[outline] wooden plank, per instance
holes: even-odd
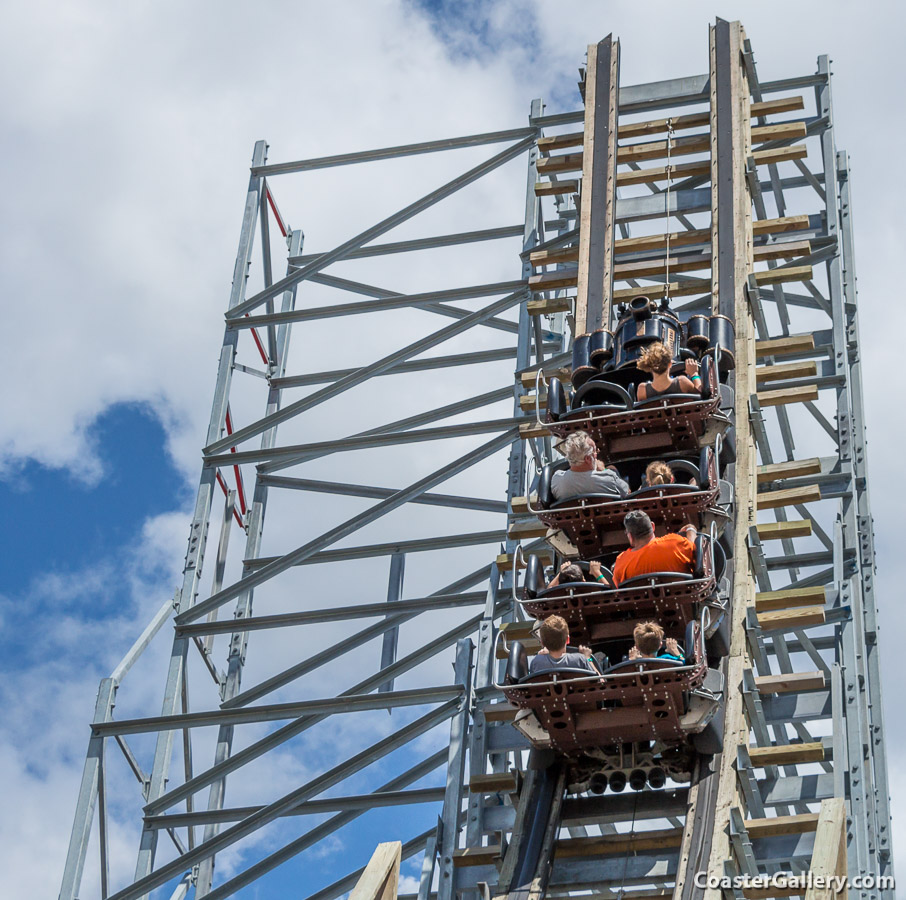
[[[754,258],[758,261],[792,258],[810,253],[809,241],[790,241],[754,247]],[[614,278],[632,278],[663,274],[667,268],[666,257],[660,256],[656,258],[616,264]],[[536,290],[571,286],[576,283],[577,272],[568,272],[543,273],[530,278],[529,283]],[[535,266],[578,261],[578,246],[551,251],[541,251],[530,256],[531,263]],[[688,271],[711,268],[711,253],[703,253],[670,258],[669,271]],[[671,240],[671,248],[676,245]],[[559,279],[564,279],[563,283],[559,284]],[[798,274],[793,280],[799,280]]]
[[[519,786],[519,780],[516,773],[512,772],[494,773],[472,775],[469,779],[469,792],[475,794],[498,793],[517,793]]]
[[[824,689],[826,685],[826,679],[823,671],[812,671],[814,672],[792,673],[755,677],[755,683],[758,690],[761,695],[788,693],[797,693]]]
[[[786,147],[755,151],[751,155],[756,165],[762,165],[775,164],[787,161],[806,158],[808,154],[807,146],[803,144],[797,144]]]
[[[642,832],[562,839],[557,842],[555,859],[583,857],[595,857],[604,855],[625,854],[680,846],[683,832],[681,828],[670,828]]]
[[[528,655],[536,655],[541,648],[540,640],[532,637],[528,637],[520,640]],[[497,645],[496,650],[496,658],[499,660],[504,660],[508,658],[508,652],[502,643]]]
[[[539,427],[536,422],[520,423],[519,430],[519,434],[522,439],[535,438],[551,436],[551,432],[545,427]]]
[[[638,162],[653,159],[666,158],[668,154],[668,140],[623,145],[618,149],[618,163]],[[669,141],[669,153],[670,157],[709,152],[710,146],[710,135],[706,134],[675,138]]]
[[[501,857],[502,852],[499,844],[493,845],[455,849],[453,855],[453,865],[457,868],[490,865],[494,865]]]
[[[349,894],[349,900],[397,900],[402,843],[398,841],[379,844],[355,886]]]
[[[807,215],[795,215],[776,218],[752,221],[753,235],[761,235],[803,230],[809,228],[809,219]]]
[[[659,299],[664,296],[666,289],[665,284],[652,284],[639,287],[620,289],[614,291],[614,302],[624,302],[632,299],[637,296],[643,295],[653,299]],[[690,279],[685,282],[670,282],[670,297],[678,297],[710,292],[710,281],[706,279]]]
[[[762,767],[774,765],[795,765],[813,762],[822,762],[825,757],[824,745],[820,741],[797,744],[782,745],[766,747],[749,747],[749,756],[754,767]]]
[[[536,267],[544,265],[555,264],[570,262],[577,262],[579,257],[579,250],[578,245],[573,245],[568,247],[553,249],[535,251],[529,254],[529,259],[532,265]]]
[[[772,509],[785,506],[814,502],[821,499],[820,488],[816,485],[808,485],[799,487],[757,493],[757,509]]]
[[[797,256],[805,256],[811,252],[811,242],[807,241],[788,241],[756,246],[753,251],[754,261],[761,261],[793,258]]]
[[[793,460],[758,466],[757,478],[758,484],[777,481],[787,478],[821,474],[821,462],[819,458],[810,458],[802,460]]]
[[[754,273],[757,284],[762,285],[771,285],[775,284],[810,280],[813,276],[813,271],[812,266],[806,265],[804,266],[791,266],[783,268],[771,269]]]
[[[794,520],[760,524],[756,526],[759,540],[763,541],[772,540],[781,540],[811,536],[812,532],[812,520]]]
[[[562,180],[560,181],[551,181],[537,182],[534,189],[536,196],[544,196],[567,195],[577,193],[579,189],[579,182],[576,180]]]
[[[519,397],[520,408],[525,411],[535,411],[536,393],[532,392]],[[547,393],[542,391],[539,400],[540,409],[543,410],[546,408],[547,397]]]
[[[756,392],[761,407],[767,407],[783,405],[800,402],[815,402],[818,398],[818,387],[814,384],[809,384],[780,389]]]
[[[513,570],[513,557],[509,554],[504,553],[498,555],[495,560],[499,571],[504,572]],[[548,548],[540,548],[529,555],[538,555],[547,564],[552,563],[552,550]],[[525,568],[524,560],[519,569]]]
[[[758,592],[755,596],[755,605],[758,612],[764,611],[785,609],[798,606],[807,606],[817,604],[824,605],[826,601],[826,589],[823,585],[818,587],[795,588],[766,592]]]
[[[554,135],[544,136],[538,139],[537,144],[539,151],[544,152],[578,146],[582,146],[584,139],[584,132],[572,132]]]
[[[543,369],[544,376],[548,379],[555,377],[568,385],[571,373],[570,370],[561,366],[544,366]],[[537,380],[537,369],[532,369],[520,373],[519,380],[523,388],[530,389],[534,388]]]
[[[785,629],[796,629],[825,623],[825,608],[821,606],[805,606],[798,609],[787,609],[757,614],[758,622],[762,629],[766,631]]]
[[[778,816],[771,818],[758,818],[745,821],[746,831],[751,839],[758,839],[795,834],[813,833],[817,828],[819,817],[818,813],[803,813],[805,814]]]
[[[798,378],[817,377],[817,362],[813,360],[804,360],[788,363],[756,367],[756,381],[760,383]]]
[[[756,358],[764,358],[770,356],[779,356],[803,352],[814,349],[814,334],[799,334],[767,339],[756,341],[755,346],[755,352]]]
[[[528,506],[528,499],[524,496],[517,496],[512,499],[511,504],[511,511],[513,515],[526,515],[529,513]]]
[[[506,636],[508,640],[524,640],[531,637],[533,628],[535,624],[534,620],[519,621],[502,623],[499,630]]]
[[[549,272],[544,272],[530,276],[528,280],[528,285],[531,290],[538,292],[543,291],[560,289],[575,286],[577,281],[578,269],[568,269]]]
[[[801,215],[761,220],[753,223],[753,234],[760,235],[788,232],[807,229],[809,225],[808,215]],[[641,252],[647,250],[656,250],[666,247],[667,237],[666,233],[619,239],[615,241],[615,252],[619,254]],[[670,232],[671,247],[710,242],[710,229]]]
[[[802,119],[788,122],[777,123],[760,126],[753,126],[751,132],[753,143],[762,143],[775,140],[806,138],[807,134],[807,124]]]
[[[560,174],[566,172],[582,171],[583,167],[583,152],[578,153],[562,154],[539,159],[537,163],[537,170],[539,175],[543,175]]]
[[[844,878],[847,874],[846,824],[847,819],[845,801],[841,796],[822,800],[817,824],[810,868],[810,874],[816,877],[806,891],[805,900],[844,900],[848,892],[837,893],[829,881],[834,878]],[[815,880],[820,877],[823,887],[818,888]]]
[[[512,722],[519,711],[507,703],[495,703],[484,707],[483,710],[484,717],[486,722]]]
[[[572,310],[572,300],[575,298],[567,297],[554,297],[550,298],[528,301],[527,306],[528,315],[534,316],[552,314],[558,312],[568,312]]]
[[[536,518],[531,518],[514,522],[509,526],[507,534],[509,539],[518,540],[547,537],[548,527],[542,523]]]
[[[710,174],[710,163],[706,160],[674,165],[667,167],[648,167],[637,170],[622,171],[617,174],[617,186],[625,186],[650,183],[667,180],[671,178],[675,180]]]

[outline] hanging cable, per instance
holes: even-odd
[[[666,120],[667,130],[666,165],[665,171],[667,176],[666,197],[665,211],[667,228],[666,233],[665,285],[665,301],[669,304],[670,294],[670,254],[671,250],[670,207],[673,172],[671,153],[675,131],[672,117]]]

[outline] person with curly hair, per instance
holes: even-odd
[[[652,381],[639,384],[637,388],[637,400],[644,401],[670,394],[701,393],[701,379],[698,361],[689,358],[685,362],[685,374],[674,378],[669,374],[673,359],[672,354],[662,342],[657,341],[645,346],[637,363],[637,368],[642,372],[651,373]]]

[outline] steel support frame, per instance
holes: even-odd
[[[366,810],[366,800],[358,791],[336,801],[316,800],[317,794],[417,732],[451,720],[450,750],[428,756],[375,790],[393,804],[436,802],[440,787],[406,797],[403,788],[447,763],[439,826],[406,842],[404,858],[425,851],[419,898],[434,897],[432,879],[439,879],[438,898],[452,900],[454,889],[473,890],[483,872],[452,868],[452,855],[463,839],[469,848],[494,839],[507,819],[480,794],[464,794],[463,777],[521,766],[523,744],[504,735],[509,726],[484,720],[494,673],[493,645],[496,625],[517,615],[509,599],[514,570],[491,565],[417,600],[402,599],[401,553],[464,545],[445,538],[327,551],[338,535],[337,528],[282,558],[259,558],[268,490],[279,488],[372,497],[374,519],[406,503],[440,505],[478,512],[503,512],[501,501],[433,493],[428,489],[445,480],[438,474],[398,490],[275,475],[274,471],[335,454],[343,441],[278,448],[276,425],[373,377],[515,359],[514,418],[437,430],[435,439],[497,431],[485,452],[509,451],[506,509],[523,490],[529,458],[549,459],[550,446],[515,439],[524,389],[517,375],[545,362],[568,338],[566,317],[552,317],[545,333],[528,311],[526,292],[510,283],[408,296],[324,273],[331,262],[513,237],[515,225],[380,244],[374,239],[527,150],[528,161],[521,283],[532,273],[527,256],[551,228],[565,241],[577,215],[567,199],[557,198],[557,218],[547,223],[535,189],[540,129],[582,121],[582,112],[545,115],[542,101],[534,101],[528,128],[268,167],[264,141],[255,146],[199,487],[181,588],[174,603],[178,618],[160,715],[156,751],[147,777],[129,752],[128,761],[143,784],[147,804],[135,882],[112,895],[115,900],[138,897],[167,882],[184,894],[194,881],[197,896],[226,897],[335,832]],[[821,173],[797,161],[799,174],[790,178],[771,167],[769,181],[748,180],[783,210],[785,192],[808,188],[822,204],[826,226],[811,233],[827,243],[828,298],[809,285],[810,298],[776,288],[749,293],[757,308],[775,302],[784,334],[788,308],[805,307],[829,310],[831,327],[813,355],[828,354],[822,371],[837,394],[838,461],[833,473],[841,509],[831,552],[814,557],[783,551],[796,567],[769,558],[761,571],[766,584],[785,569],[793,586],[829,583],[829,606],[831,629],[764,633],[750,616],[750,639],[759,649],[759,674],[789,671],[799,664],[790,654],[811,654],[830,674],[826,697],[760,698],[748,669],[743,696],[756,741],[788,742],[787,726],[803,738],[816,724],[832,718],[835,737],[832,771],[811,779],[793,765],[757,776],[739,753],[741,783],[754,809],[810,805],[846,789],[849,803],[850,870],[889,875],[892,865],[873,582],[874,559],[867,481],[847,159],[834,146],[829,69],[823,56],[816,74],[759,84],[748,44],[743,59],[754,99],[780,91],[814,87],[818,104],[811,131],[821,144]],[[375,672],[335,698],[290,710],[252,704],[264,694],[315,670],[328,659],[313,658],[244,691],[239,689],[250,632],[329,620],[329,609],[253,616],[253,591],[297,564],[375,556],[399,560],[386,600],[352,606],[343,617],[380,619],[349,641],[354,648],[382,635],[384,652]],[[302,255],[301,232],[291,233],[287,276],[274,283],[266,251],[264,289],[246,301],[246,285],[257,223],[267,214],[268,176],[496,142],[514,142],[489,160],[330,251]],[[350,703],[397,708],[417,701],[411,690],[394,691],[394,678],[458,644],[455,679],[463,694],[443,704],[358,754],[274,804],[230,810],[223,803],[227,776]],[[367,366],[322,372],[286,373],[290,322],[391,309],[405,304],[457,319],[457,323]],[[219,685],[223,722],[213,765],[178,784],[169,768],[175,735],[203,715],[182,709],[189,643],[231,632],[226,674]],[[248,517],[244,575],[231,586],[216,580],[204,601],[197,600],[219,467],[261,462]],[[94,808],[103,805],[104,740],[118,731],[112,717],[120,673],[102,683],[60,898],[77,898]],[[213,864],[216,852],[273,817],[334,810],[336,816],[218,885]],[[553,892],[581,886],[607,891],[617,884],[669,883],[679,870],[670,853],[642,855],[627,865],[571,863],[554,870]],[[680,185],[678,190],[615,199],[616,215],[624,238],[632,221],[709,211],[711,190]],[[619,89],[620,112],[654,111],[707,102],[708,77],[699,76]],[[432,608],[481,604],[485,612],[426,642],[422,650],[398,660],[395,640],[400,626]],[[414,428],[481,407],[480,398],[468,399],[352,436],[364,449],[426,438]],[[268,379],[264,416],[227,437],[222,434],[234,371]],[[471,327],[488,327],[513,346],[422,361],[412,357]],[[373,301],[294,314],[295,292],[309,280],[371,297]],[[285,711],[299,718],[239,753],[232,753],[232,729],[244,722],[273,719]],[[767,862],[746,834],[744,811],[734,808],[731,868],[746,871]],[[256,326],[267,329],[267,372],[260,372],[235,362],[241,333]],[[784,433],[782,459],[793,455],[791,424],[784,411],[763,433],[763,462],[777,426]],[[165,828],[177,842],[178,858],[156,867],[157,834]],[[511,290],[475,314],[449,303]],[[355,871],[312,895],[331,900],[352,887]],[[281,405],[283,389],[327,385],[296,404]],[[210,784],[207,810],[172,810]],[[175,831],[205,825],[202,844],[186,848]],[[512,558],[519,542],[497,531],[483,534]],[[235,623],[215,623],[216,610],[236,599]],[[261,434],[261,451],[239,450],[242,442]],[[136,657],[167,618],[166,610],[137,651]],[[464,469],[478,461],[481,452],[460,458]],[[517,322],[497,316],[518,306]],[[610,829],[617,817],[592,817]],[[111,825],[102,812],[101,833],[105,839]],[[831,567],[814,572],[826,554]],[[801,869],[801,855],[785,862]]]

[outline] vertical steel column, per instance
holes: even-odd
[[[871,787],[876,811],[876,840],[881,875],[893,875],[887,762],[883,720],[882,686],[878,643],[877,604],[874,590],[875,556],[867,470],[867,442],[865,434],[858,313],[856,299],[856,275],[853,244],[853,227],[848,160],[845,152],[837,152],[837,178],[839,190],[839,236],[841,241],[843,288],[847,314],[848,379],[852,409],[853,440],[852,473],[857,502],[857,516],[859,540],[859,572],[862,590],[862,606],[869,694],[868,719],[872,765]]]
[[[90,740],[82,777],[68,852],[65,864],[59,900],[77,900],[84,866],[98,792],[99,777],[104,738],[93,734]],[[110,721],[115,701],[116,683],[113,678],[105,678],[100,682],[93,721],[97,723]]]
[[[182,585],[177,598],[177,613],[182,612],[194,605],[202,570],[213,494],[216,482],[216,469],[203,466],[190,532]],[[244,300],[263,178],[252,173],[248,187],[228,309],[232,309]],[[206,446],[220,438],[225,419],[238,333],[227,328],[224,335],[211,414],[207,431]],[[173,641],[161,715],[175,715],[180,700],[182,680],[184,676],[188,639],[178,636]],[[150,778],[148,801],[155,800],[164,793],[168,776],[175,731],[161,731],[158,736]],[[136,880],[148,875],[153,869],[157,843],[158,830],[144,827],[135,872]],[[266,160],[267,142],[259,141],[254,146],[252,168],[263,165]]]
[[[514,569],[502,577],[495,563],[491,568],[487,599],[478,634],[478,649],[474,683],[476,694],[487,688],[493,683],[494,614],[499,602],[500,590],[507,591],[518,574]],[[532,273],[532,267],[526,252],[543,240],[544,228],[541,200],[536,194],[538,150],[534,144],[528,154],[524,216],[522,277],[527,280]],[[487,725],[482,711],[474,707],[469,750],[469,775],[485,774],[487,753]],[[511,513],[513,498],[522,494],[525,480],[526,453],[525,442],[520,438],[513,442],[509,457],[507,488],[507,510]],[[515,372],[528,368],[531,357],[531,325],[526,301],[520,305]],[[483,833],[483,795],[469,794],[466,828],[466,846],[480,846]],[[519,399],[524,392],[517,375],[514,388],[514,416],[522,415]],[[542,115],[543,101],[539,98],[531,102],[529,122]],[[503,770],[506,763],[506,754],[498,754],[489,761],[493,771]],[[505,545],[506,553],[514,554],[518,541],[508,539]],[[508,618],[515,614],[512,609]]]
[[[405,562],[405,553],[395,553],[391,557],[387,599],[388,607],[400,600],[402,596]],[[384,633],[380,669],[387,669],[396,659],[399,634],[399,625]],[[377,687],[379,692],[388,692],[393,690],[394,680],[392,678]]]
[[[473,704],[473,695],[471,689],[473,643],[469,637],[458,640],[454,670],[454,683],[463,685],[465,689],[461,698],[461,707],[451,720],[451,726],[444,803],[441,818],[443,830],[440,847],[440,875],[437,894],[439,900],[452,900],[454,889],[454,876],[453,857],[459,834],[462,805],[465,756],[470,710]]]
[[[248,517],[248,531],[244,559],[253,559],[259,556],[268,494],[268,485],[258,475]],[[238,630],[232,634],[229,647],[226,679],[221,689],[221,698],[224,703],[239,694],[249,632]],[[210,892],[213,879],[214,857],[208,857],[199,864],[195,896],[201,898]],[[218,765],[230,756],[234,732],[233,725],[224,725],[219,728],[214,764]],[[290,334],[288,326],[282,329],[275,339],[276,359],[274,363],[274,376],[278,378],[285,374],[286,350]],[[211,784],[207,807],[210,812],[222,808],[225,794],[226,775]],[[254,591],[250,589],[238,596],[234,618],[237,623],[251,615]],[[269,387],[265,415],[272,413],[280,408],[281,388]],[[292,233],[288,241],[289,258],[301,254],[303,233],[297,231]],[[294,308],[298,285],[294,285],[283,293],[281,311],[286,312]],[[276,445],[277,426],[264,433],[261,440],[261,449],[268,449]],[[208,841],[218,833],[218,824],[208,824],[205,829],[203,840]],[[267,207],[262,205],[262,215],[268,215]],[[251,571],[244,566],[243,576]]]
[[[842,605],[851,607],[851,616],[840,625],[840,647],[843,679],[850,809],[847,824],[849,843],[850,867],[851,871],[878,873],[880,869],[877,841],[878,813],[872,788],[872,744],[868,710],[874,699],[866,659],[866,617],[863,604],[863,586],[866,582],[870,592],[874,565],[870,515],[859,516],[860,499],[855,474],[855,440],[858,430],[860,465],[865,475],[864,436],[862,432],[861,396],[854,397],[850,361],[850,322],[855,320],[855,312],[847,313],[843,277],[843,238],[841,231],[829,61],[825,55],[818,59],[818,71],[824,80],[816,87],[817,115],[827,118],[828,124],[821,137],[821,143],[828,236],[836,242],[836,252],[827,262],[828,285],[832,312],[833,358],[834,374],[843,380],[837,391],[837,439],[841,473],[850,485],[841,502],[842,546],[835,545],[834,569]],[[850,550],[860,562],[855,574],[849,570],[845,561]],[[868,495],[861,499],[864,510],[868,512]],[[861,889],[858,896],[867,900],[869,892]]]

